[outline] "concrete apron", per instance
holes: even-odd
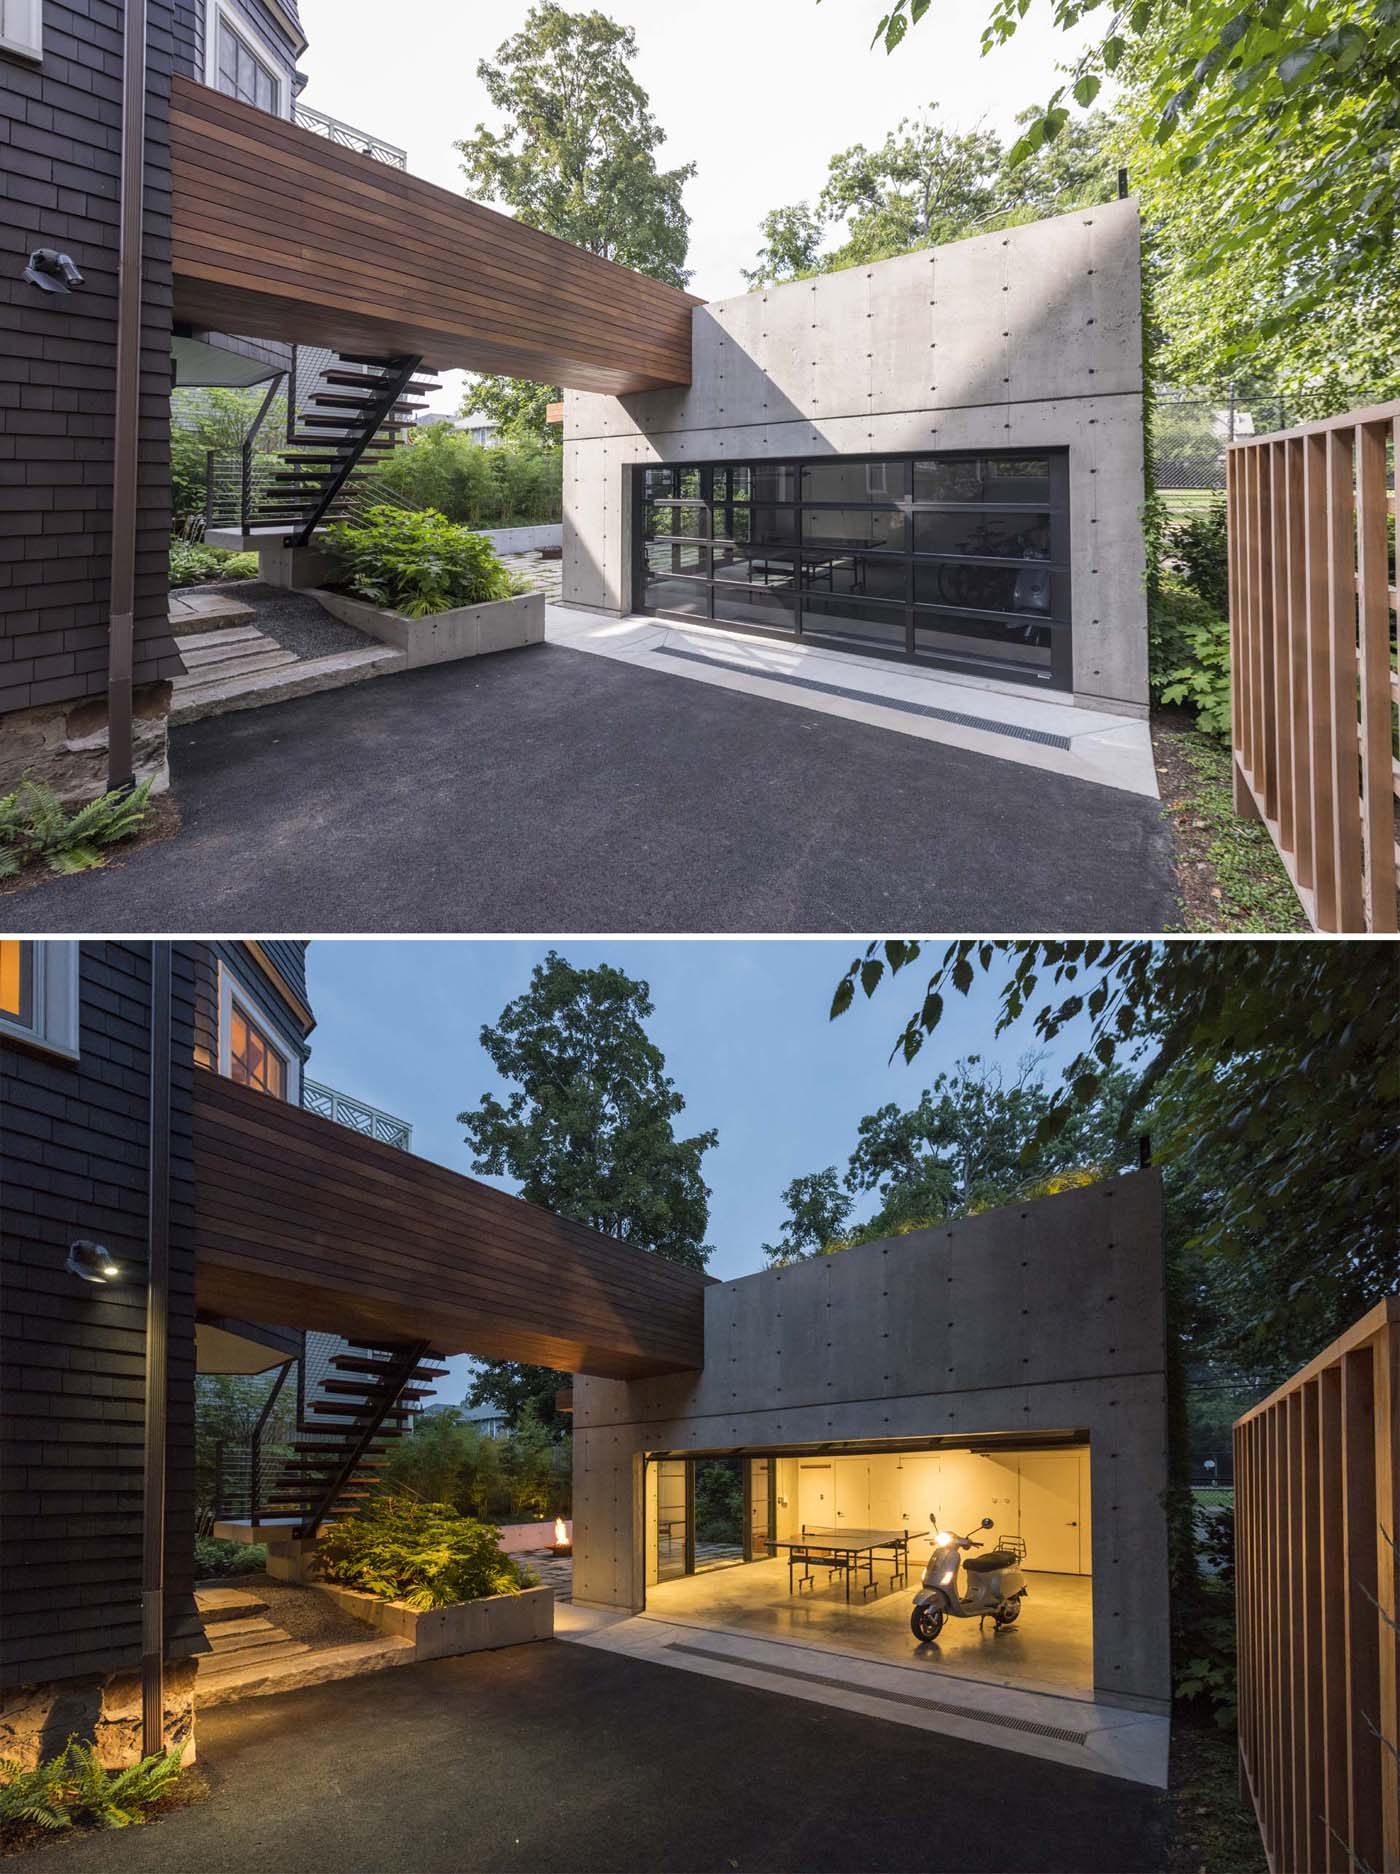
[[[678,677],[698,681],[1153,798],[1159,797],[1149,726],[1141,716],[1080,706],[1068,695],[1047,695],[991,679],[906,665],[704,626],[695,628],[646,616],[610,617],[552,604],[547,610],[546,641]]]
[[[576,1602],[556,1608],[555,1631],[559,1639],[767,1690],[965,1740],[1163,1789],[1167,1788],[1170,1719],[1163,1715],[1140,1713],[1079,1698],[1031,1691],[961,1678],[945,1670],[888,1664],[789,1641],[767,1640],[735,1631],[691,1626]]]

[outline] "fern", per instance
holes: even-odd
[[[149,810],[152,778],[127,794],[119,791],[105,794],[70,816],[49,787],[35,778],[27,778],[17,791],[0,799],[0,877],[14,876],[25,857],[41,860],[55,873],[64,875],[91,869],[105,863],[103,849],[134,835],[143,825]]]
[[[183,1747],[148,1757],[122,1771],[111,1773],[101,1764],[95,1746],[70,1737],[62,1752],[28,1771],[14,1760],[0,1761],[0,1830],[29,1827],[54,1832],[72,1827],[77,1820],[90,1826],[120,1828],[143,1822],[145,1811],[172,1789],[182,1767]]]

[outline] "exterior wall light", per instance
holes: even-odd
[[[86,1282],[104,1284],[119,1278],[120,1270],[110,1253],[103,1245],[90,1240],[80,1239],[71,1244],[66,1263],[66,1270]]]
[[[50,248],[39,248],[32,252],[21,276],[27,282],[46,292],[56,294],[69,294],[75,287],[83,285],[83,277],[76,264],[69,255]]]

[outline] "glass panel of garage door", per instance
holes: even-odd
[[[748,1462],[746,1485],[746,1524],[745,1561],[766,1560],[772,1552],[771,1545],[775,1536],[775,1477],[773,1460],[768,1459],[753,1459]]]
[[[656,1464],[657,1478],[656,1501],[657,1525],[657,1577],[662,1581],[687,1573],[689,1539],[688,1466],[684,1460],[658,1460]]]

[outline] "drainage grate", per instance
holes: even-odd
[[[863,691],[794,674],[755,669],[752,665],[663,644],[658,649],[659,654],[726,669],[767,681],[798,687],[1006,737],[1067,751],[1073,750],[1072,738],[1054,733],[996,721],[930,705]]]
[[[1050,1725],[1007,1715],[971,1709],[934,1698],[871,1687],[836,1677],[763,1662],[725,1651],[679,1642],[670,1642],[667,1650],[704,1658],[838,1690],[850,1694],[883,1700],[1079,1746],[1086,1744],[1089,1733]]]

